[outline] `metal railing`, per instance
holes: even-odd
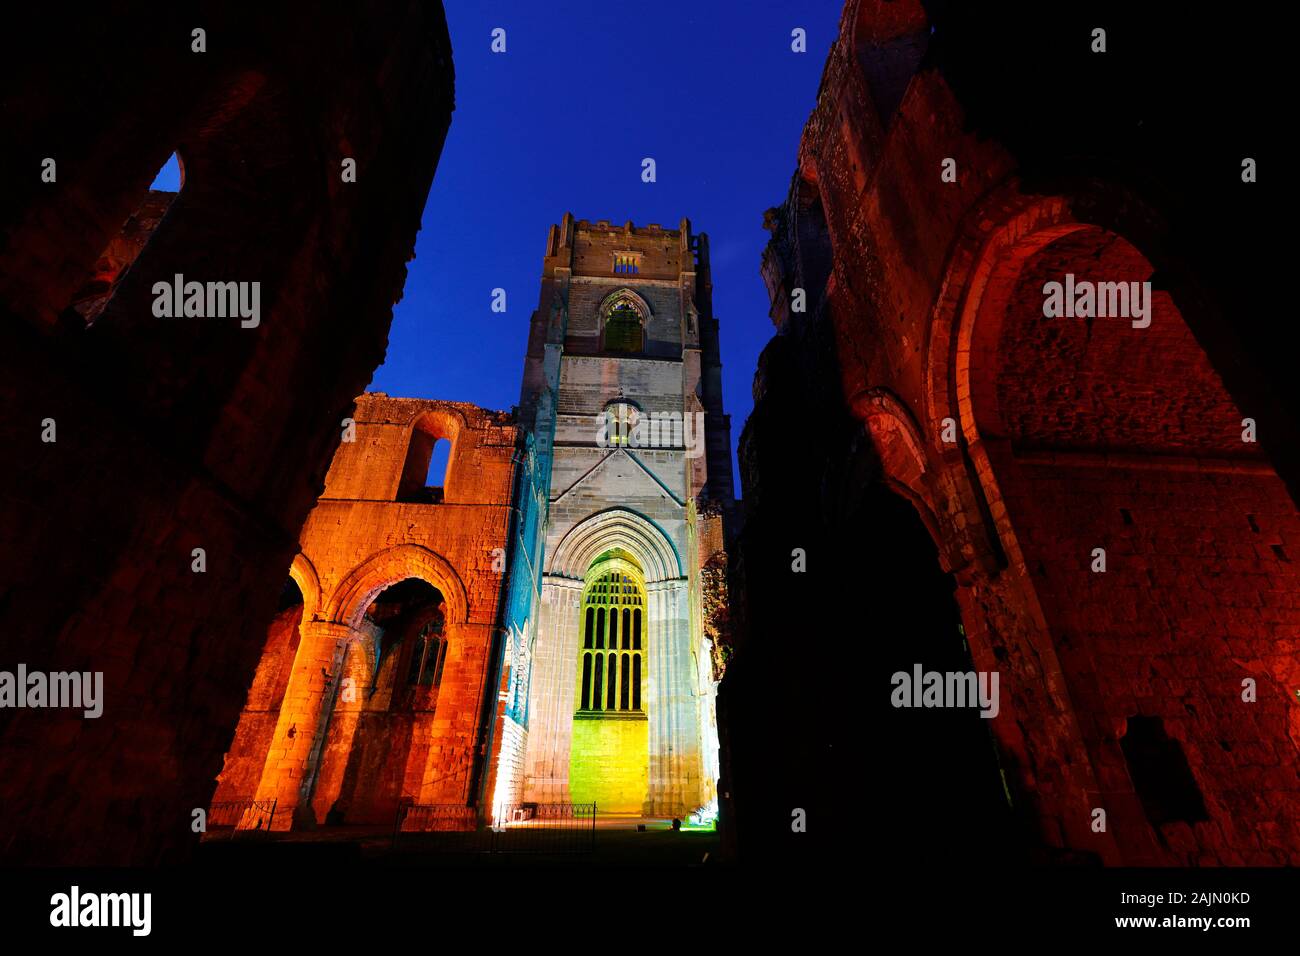
[[[552,804],[522,803],[496,807],[491,822],[480,824],[476,808],[458,805],[434,805],[402,804],[398,809],[391,847],[405,852],[467,853],[527,853],[543,855],[589,854],[595,847],[596,804]]]
[[[227,840],[259,833],[265,834],[271,831],[278,799],[259,800],[216,801],[210,805],[207,818],[207,832],[209,834],[228,832]]]

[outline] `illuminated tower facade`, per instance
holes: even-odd
[[[685,218],[677,229],[577,220],[567,213],[548,234],[539,306],[532,319],[520,405],[520,423],[533,434],[541,471],[550,474],[540,608],[531,658],[526,737],[523,747],[522,797],[529,802],[595,802],[601,812],[680,817],[716,798],[717,750],[714,653],[704,623],[705,604],[717,604],[704,570],[723,555],[725,523],[734,506],[729,421],[722,408],[717,320],[713,317],[707,236],[693,234]]]

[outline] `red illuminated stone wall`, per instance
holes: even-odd
[[[882,484],[914,505],[955,588],[974,667],[1001,673],[1002,713],[990,722],[1013,803],[1047,853],[1121,864],[1300,863],[1300,585],[1295,562],[1300,529],[1295,503],[1294,417],[1266,326],[1245,321],[1265,286],[1264,262],[1253,258],[1255,198],[1240,181],[1240,157],[1223,172],[1194,158],[1179,123],[1128,133],[1118,84],[1088,57],[1087,43],[1015,96],[971,76],[1036,76],[1027,63],[1008,64],[995,29],[945,8],[864,0],[849,3],[802,140],[791,196],[767,218],[774,237],[763,260],[777,332],[756,377],[757,408],[741,442],[747,519],[732,588],[745,594],[736,658],[721,689],[720,708],[739,714],[756,692],[744,684],[785,650],[765,594],[782,587],[792,598],[806,587],[783,554],[762,551],[757,542],[827,540],[822,561],[836,544],[825,513],[845,493],[825,477],[860,459],[866,485]],[[1079,280],[1153,282],[1151,326],[1136,329],[1127,318],[1046,318],[1043,285],[1069,273]],[[822,511],[773,499],[794,486],[775,448],[801,442],[789,429],[831,429],[826,417],[849,412],[870,439],[869,455],[823,441]],[[744,804],[767,786],[735,720],[727,729],[741,847],[772,824],[746,815]],[[911,641],[918,635],[877,632],[869,606],[860,618],[830,616],[832,629],[874,641]],[[802,733],[816,741],[834,719],[810,692]],[[792,382],[831,378],[835,395],[798,394]],[[1073,138],[1059,136],[1054,114],[1087,118]],[[1044,33],[1023,54],[1032,62],[1054,41]],[[783,506],[807,517],[803,526],[775,510]],[[855,548],[891,548],[868,535]],[[955,161],[955,181],[941,178],[947,160]],[[967,799],[956,780],[949,801]],[[861,693],[889,695],[884,682]]]
[[[192,811],[206,806],[249,689],[303,521],[316,501],[354,399],[379,364],[453,106],[450,44],[440,3],[332,9],[295,2],[256,8],[152,9],[35,10],[12,38],[43,54],[4,56],[6,147],[0,159],[0,381],[0,441],[12,466],[0,478],[0,667],[103,672],[105,713],[97,721],[57,710],[4,710],[0,721],[0,857],[46,863],[146,863],[183,858],[196,843]],[[180,272],[192,280],[261,283],[261,323],[245,329],[237,319],[160,319],[153,316],[153,284]],[[73,307],[106,264],[173,151],[184,166],[183,186],[91,325]],[[356,183],[342,181],[343,159],[356,159]],[[192,49],[195,28],[206,31],[206,53]],[[56,160],[54,182],[41,180],[45,158]],[[55,422],[57,441],[41,441],[46,419]],[[204,550],[205,571],[194,571],[195,548]]]

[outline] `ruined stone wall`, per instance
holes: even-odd
[[[991,724],[1014,803],[1027,812],[1040,846],[1115,863],[1295,863],[1300,852],[1295,775],[1297,581],[1289,551],[1296,527],[1293,419],[1260,326],[1241,327],[1234,318],[1258,303],[1264,263],[1229,247],[1228,236],[1251,233],[1259,197],[1240,181],[1240,157],[1226,173],[1190,151],[1185,124],[1161,121],[1134,134],[1139,116],[1181,116],[1195,96],[1145,84],[1134,59],[1088,60],[1088,43],[1069,44],[1069,17],[1042,27],[1022,57],[1060,60],[1056,73],[1025,71],[1017,35],[943,6],[849,2],[801,145],[789,200],[768,218],[775,237],[763,262],[779,336],[755,379],[759,405],[747,434],[752,471],[746,474],[747,538],[771,544],[799,527],[774,516],[769,495],[782,488],[768,420],[803,429],[801,416],[850,411],[871,439],[869,478],[911,501],[953,577],[974,667],[1002,675],[1002,709]],[[721,706],[746,704],[754,675],[772,668],[781,634],[755,615],[754,587],[775,586],[784,556],[742,544],[734,572],[752,591]],[[1083,281],[1152,282],[1149,325],[1125,318],[1046,318],[1043,287],[1069,273]],[[798,367],[834,376],[837,395],[821,404],[790,394]],[[1004,95],[1012,68],[1040,78],[1021,98]],[[1090,135],[1080,140],[1054,117],[1091,116]],[[748,755],[732,768],[735,779],[756,779]],[[854,633],[852,620],[831,614],[829,627]],[[1097,808],[1109,814],[1104,833],[1090,826]],[[1242,699],[1246,678],[1258,684],[1258,700]],[[807,311],[792,308],[796,288],[808,296]],[[804,533],[838,556],[842,545]],[[1106,571],[1095,566],[1095,548],[1106,549]]]
[[[299,604],[277,614],[268,631],[266,643],[237,726],[235,738],[226,754],[224,767],[219,777],[214,802],[250,800],[256,792],[278,720],[280,707],[289,679],[298,642],[303,606]]]
[[[293,576],[310,580],[304,635],[293,669],[300,680],[281,687],[276,732],[262,753],[263,768],[251,791],[241,783],[242,798],[279,799],[278,826],[289,826],[297,809],[299,824],[310,825],[301,803],[309,796],[314,822],[391,823],[399,801],[474,805],[487,768],[485,722],[498,717],[493,666],[500,657],[499,628],[517,434],[510,416],[461,403],[391,398],[381,393],[366,393],[357,400],[353,440],[342,442],[328,474],[325,493],[304,526]],[[365,619],[366,610],[385,589],[413,577],[436,587],[444,601],[444,634],[448,644],[437,688],[407,687],[410,646],[382,657],[375,628]],[[427,497],[401,485],[403,476],[427,471],[432,444],[420,442],[432,434],[452,443],[441,501],[394,500],[399,497]],[[232,786],[246,723],[259,722],[255,684],[216,798]],[[322,626],[330,629],[332,663],[329,678],[313,672],[312,637]],[[355,695],[339,694],[338,675],[349,677]],[[318,757],[311,743],[322,734],[326,737]]]
[[[185,6],[160,10],[33,11],[22,31],[8,31],[2,57],[6,148],[0,169],[7,186],[0,201],[0,343],[5,408],[0,443],[22,465],[0,478],[0,661],[42,669],[103,671],[105,716],[91,721],[56,711],[7,711],[0,718],[0,855],[46,863],[147,863],[185,856],[198,838],[189,825],[194,809],[206,805],[257,664],[303,521],[317,498],[344,419],[379,361],[452,109],[451,54],[441,5],[383,4],[365,11],[291,3],[256,10],[205,7],[199,24]],[[184,167],[183,187],[93,325],[69,308],[173,151]],[[156,319],[151,287],[178,272],[195,281],[260,282],[262,314],[255,328],[230,319]],[[357,160],[357,182],[342,182],[343,158]],[[206,29],[206,53],[194,52],[192,29]],[[56,422],[57,441],[41,441],[43,419]],[[45,158],[56,160],[56,181],[41,181]],[[192,571],[197,547],[206,554],[206,571]]]

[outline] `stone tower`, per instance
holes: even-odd
[[[721,556],[724,522],[734,506],[729,421],[722,409],[717,319],[713,318],[707,236],[693,236],[687,219],[676,229],[580,221],[568,214],[548,233],[539,308],[532,319],[521,397],[520,423],[534,434],[540,464],[550,475],[540,613],[533,656],[523,788],[524,800],[543,802],[595,802],[601,812],[678,816],[715,800],[717,773],[714,654],[704,626],[704,608],[717,598],[707,593],[701,569]]]

